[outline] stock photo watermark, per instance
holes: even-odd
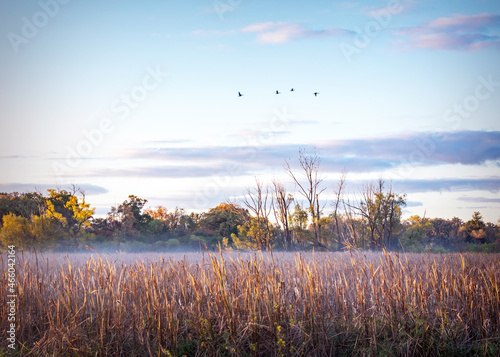
[[[16,282],[16,253],[14,245],[9,245],[7,252],[7,284],[6,288],[7,292],[6,296],[7,304],[7,319],[8,323],[7,336],[7,344],[8,348],[13,350],[16,349],[16,317],[17,305]]]
[[[261,151],[263,146],[271,142],[276,134],[284,130],[289,126],[294,115],[288,113],[286,108],[283,108],[282,111],[274,110],[274,115],[267,125],[257,135],[246,138],[242,144],[237,150],[237,154],[245,157],[245,162],[249,162],[256,158],[259,151]],[[229,163],[222,172],[212,176],[209,181],[205,183],[202,189],[195,198],[193,202],[196,207],[204,207],[210,204],[209,198],[218,194],[223,188],[228,187],[233,176],[239,175],[243,169],[242,163],[235,164]]]
[[[403,10],[403,6],[399,0],[390,0],[386,8],[375,11],[369,15],[374,19],[367,22],[363,28],[355,27],[354,30],[356,33],[353,38],[351,43],[343,42],[338,45],[348,63],[352,63],[352,56],[359,54],[368,46],[369,46],[373,38],[377,37],[383,30],[387,29],[391,22],[394,15],[400,14]]]
[[[480,75],[477,79],[478,83],[472,93],[445,111],[442,117],[443,121],[448,124],[453,124],[450,130],[457,130],[462,124],[464,119],[469,119],[473,113],[479,110],[481,103],[491,98],[500,85],[500,81],[495,81],[491,74],[486,77]],[[400,160],[399,177],[408,177],[413,174],[418,163],[423,161],[427,158],[434,154],[437,146],[437,141],[447,135],[441,130],[437,130],[423,139],[415,140],[416,148],[409,153],[408,157]]]
[[[462,102],[454,104],[452,109],[448,109],[443,116],[444,121],[448,123],[454,123],[453,130],[457,129],[462,123],[463,119],[468,119],[472,113],[478,110],[480,106],[480,103],[490,98],[493,93],[495,92],[497,87],[500,87],[500,82],[495,82],[491,74],[490,74],[487,79],[482,76],[478,78],[478,83],[473,93],[464,98]]]
[[[21,29],[17,32],[8,32],[7,37],[15,53],[19,53],[21,44],[25,45],[39,33],[40,29],[44,28],[49,23],[50,19],[55,17],[59,12],[62,5],[68,4],[71,0],[41,0],[37,3],[41,9],[29,17],[21,17]]]
[[[215,0],[213,3],[213,7],[215,11],[218,15],[220,19],[220,20],[224,20],[225,13],[229,12],[233,12],[238,6],[240,6],[243,1],[244,0]]]
[[[133,110],[137,109],[142,102],[147,98],[148,94],[158,88],[164,81],[168,74],[167,72],[163,72],[158,64],[156,68],[148,67],[140,85],[135,86],[112,103],[110,110],[115,116],[102,118],[96,128],[89,130],[84,130],[82,133],[85,138],[81,140],[73,147],[67,146],[65,152],[65,160],[53,163],[53,169],[57,175],[66,173],[77,167],[85,157],[89,157],[93,153],[94,149],[104,141],[105,135],[114,132],[116,120],[125,120]]]

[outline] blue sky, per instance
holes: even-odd
[[[384,177],[396,191],[407,193],[411,203],[404,213],[467,220],[478,209],[488,221],[496,222],[500,213],[500,2],[492,0],[472,1],[274,1],[220,0],[172,2],[168,1],[113,1],[43,0],[0,3],[0,173],[0,191],[27,191],[74,184],[85,189],[87,197],[101,216],[132,194],[148,199],[151,206],[182,207],[189,211],[207,209],[228,198],[237,199],[256,176],[268,182],[274,177],[289,183],[283,169],[284,159],[295,159],[300,147],[321,155],[326,199],[333,195],[333,185],[345,169],[353,196],[364,182]]]

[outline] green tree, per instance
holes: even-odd
[[[453,225],[452,221],[444,219],[439,218],[435,218],[428,221],[432,224],[433,228],[429,235],[433,243],[443,246],[450,246],[450,236],[452,235]]]
[[[327,243],[331,246],[334,240],[335,231],[335,227],[334,218],[331,217],[333,216],[324,216],[319,219],[317,223],[320,227],[321,241]]]
[[[405,228],[406,228],[401,237],[400,242],[404,250],[408,251],[419,252],[423,250],[425,242],[427,236],[434,228],[432,224],[428,219],[422,218],[417,215],[412,216],[404,222]]]
[[[496,225],[490,222],[486,223],[485,234],[486,232],[486,243],[491,243],[495,242],[500,232],[499,231],[499,227]]]
[[[201,217],[199,224],[200,226],[200,231],[205,234],[229,238],[234,234],[238,235],[238,226],[242,226],[251,218],[247,210],[242,208],[238,205],[233,203],[221,203],[216,207],[211,209]],[[228,243],[232,245],[232,242]]]
[[[392,244],[393,239],[397,234],[400,229],[401,217],[402,213],[401,208],[406,205],[406,195],[393,193],[391,185],[385,192],[385,183],[381,178],[377,185],[370,184],[363,187],[362,196],[357,206],[351,206],[363,219],[368,227],[370,236],[370,246],[372,250],[378,247],[387,247]]]
[[[10,214],[26,218],[30,218],[34,215],[40,216],[44,209],[45,203],[45,198],[40,194],[35,192],[31,193],[25,193],[21,194],[17,192],[9,193],[0,193],[0,227],[1,229],[2,219],[5,215]]]
[[[479,211],[473,213],[472,219],[466,222],[464,228],[467,235],[466,241],[470,243],[485,243],[487,235],[486,232],[486,225],[482,218],[482,217]]]
[[[170,211],[166,208],[162,206],[159,206],[155,209],[150,208],[144,211],[144,214],[150,216],[152,219],[160,221],[163,223],[165,230],[173,233],[178,229],[183,230],[186,228],[185,225],[186,224],[185,212],[183,208],[176,207],[173,211]]]
[[[115,242],[118,252],[120,249],[121,243],[137,234],[137,231],[134,227],[134,223],[136,222],[134,214],[131,207],[128,205],[122,205],[118,207],[112,206],[111,210],[108,214],[107,220],[113,233],[112,236]]]
[[[312,243],[313,236],[310,231],[307,230],[308,215],[306,211],[301,208],[300,204],[297,203],[294,208],[294,212],[290,215],[291,229],[293,233],[293,237],[296,244],[299,244],[303,246],[307,244]]]
[[[233,246],[238,249],[256,249],[260,250],[269,248],[273,245],[267,240],[268,234],[268,229],[266,225],[262,222],[262,218],[258,219],[255,217],[250,217],[244,224],[238,226],[238,234],[232,233],[231,236],[233,242]]]
[[[122,213],[126,215],[131,212],[133,216],[133,228],[138,232],[142,232],[146,226],[148,222],[152,219],[150,215],[142,212],[143,208],[147,202],[147,199],[143,199],[138,197],[134,195],[129,195],[128,200],[125,200],[117,209],[117,213]]]

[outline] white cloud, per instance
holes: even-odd
[[[313,30],[305,26],[299,24],[287,22],[264,22],[250,25],[241,29],[242,32],[254,32],[258,33],[256,42],[262,44],[276,44],[285,43],[306,38],[321,38],[347,34],[351,33],[350,31],[336,27],[319,30]]]

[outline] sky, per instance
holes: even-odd
[[[326,213],[341,171],[347,172],[348,196],[359,197],[363,185],[381,178],[396,192],[408,194],[404,217],[417,216],[470,219],[474,211],[480,211],[486,221],[497,222],[500,216],[500,3],[496,0],[309,1],[213,0],[186,1],[48,0],[15,2],[0,0],[0,192],[28,192],[57,187],[65,189],[73,185],[80,187],[100,217],[133,194],[148,200],[147,206],[183,207],[186,211],[204,211],[228,199],[238,202],[247,188],[254,186],[256,177],[266,183],[277,178],[295,190],[283,167],[287,159],[296,168],[299,148],[320,155]]]

